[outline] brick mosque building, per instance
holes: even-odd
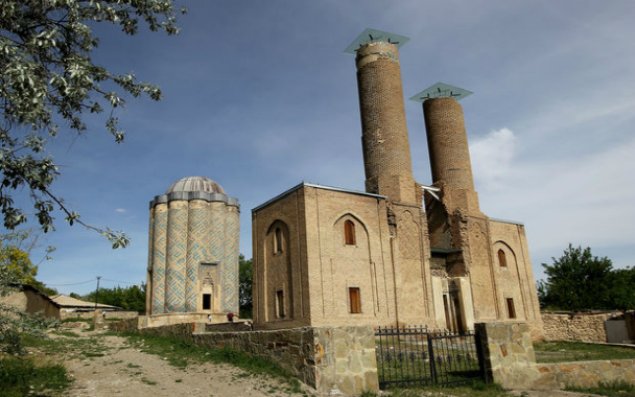
[[[420,324],[457,331],[473,328],[474,322],[510,320],[530,323],[536,335],[541,333],[542,324],[523,224],[490,218],[480,210],[473,179],[462,107],[457,101],[470,93],[445,84],[436,84],[412,98],[422,102],[433,180],[430,186],[416,182],[413,176],[403,98],[398,49],[408,38],[380,31],[366,30],[346,50],[355,54],[361,116],[366,191],[362,192],[306,183],[301,183],[252,210],[254,281],[254,325],[258,328],[286,328],[299,326]]]

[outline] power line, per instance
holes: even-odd
[[[46,283],[45,282],[46,286],[52,286],[54,287],[59,286],[64,286],[77,285],[90,283],[94,282],[94,279],[93,279],[85,281],[72,283],[58,284],[52,284]]]
[[[102,278],[103,281],[107,281],[112,282],[121,283],[133,285],[139,285],[143,283],[144,282],[138,282],[136,283],[124,281]]]

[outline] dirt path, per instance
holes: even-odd
[[[165,357],[143,352],[140,347],[131,345],[126,338],[95,332],[83,332],[78,330],[69,332],[64,336],[70,343],[65,349],[48,356],[47,360],[63,363],[74,380],[72,387],[63,394],[72,397],[108,397],[112,396],[153,397],[260,397],[315,396],[315,391],[308,388],[300,394],[291,392],[288,385],[264,376],[250,374],[232,366],[212,363],[192,364],[183,369],[170,365]],[[560,397],[589,396],[593,395],[556,391],[510,391],[509,395],[516,397]],[[420,396],[452,396],[451,389],[440,394],[421,391]],[[51,334],[53,338],[62,337]]]
[[[255,397],[272,397],[296,395],[287,391],[288,386],[276,380],[247,374],[243,371],[231,366],[208,363],[200,364],[192,364],[183,369],[172,366],[163,358],[157,355],[145,353],[130,345],[124,337],[106,335],[97,337],[100,345],[97,353],[63,356],[64,364],[74,379],[73,385],[66,395],[73,397],[104,397],[108,396],[159,397],[165,396],[212,397],[236,396]],[[77,342],[88,337],[83,333],[77,336]]]

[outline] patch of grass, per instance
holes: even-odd
[[[622,381],[616,381],[612,382],[601,382],[597,387],[587,388],[567,387],[566,390],[571,391],[586,393],[590,393],[604,396],[613,397],[635,397],[635,386]]]
[[[46,396],[51,394],[51,392],[59,393],[66,389],[70,385],[71,381],[65,369],[62,365],[52,365],[48,364],[40,365],[35,365],[34,361],[30,358],[8,357],[0,359],[0,388],[2,396],[11,397],[18,397],[28,395]]]
[[[157,383],[157,382],[144,377],[144,378],[141,379],[142,382],[149,385],[156,385]]]
[[[534,344],[537,362],[542,363],[562,362],[573,361],[599,360],[622,359],[635,359],[635,349],[624,347],[578,342],[541,342]]]
[[[58,338],[40,337],[25,334],[23,337],[24,346],[48,355],[58,354],[63,355],[69,358],[84,357],[100,357],[108,350],[99,339],[94,337],[88,338],[78,338],[74,334],[72,338],[62,337]]]
[[[230,364],[252,374],[271,376],[285,382],[289,386],[288,390],[292,393],[301,393],[300,382],[285,370],[273,362],[265,358],[252,356],[246,353],[227,348],[214,349],[201,347],[182,339],[134,333],[125,333],[120,335],[126,336],[130,344],[138,348],[143,352],[159,355],[166,360],[173,366],[184,369],[191,362],[202,362],[225,363]]]
[[[101,352],[87,351],[86,352],[82,352],[82,356],[90,358],[95,357],[103,357],[105,354]]]
[[[93,319],[81,318],[67,318],[63,320],[61,320],[61,323],[77,322],[81,322],[92,323],[93,321]]]
[[[73,337],[73,338],[77,337],[77,334],[71,331],[61,330],[57,330],[53,331],[56,335],[68,337]]]
[[[128,363],[127,366],[127,368],[142,368],[140,367],[142,366],[138,365],[132,363]]]

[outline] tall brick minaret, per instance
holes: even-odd
[[[365,184],[367,192],[385,195],[393,202],[416,203],[416,197],[404,107],[403,92],[401,79],[398,48],[409,40],[405,37],[367,28],[345,51],[356,54],[357,77],[361,115],[363,152],[366,178]]]
[[[398,48],[409,40],[405,37],[367,28],[345,51],[355,53],[362,129],[362,139],[367,192],[386,196],[386,220],[389,232],[392,274],[385,281],[392,284],[394,295],[390,298],[394,303],[395,316],[397,324],[428,324],[433,326],[433,308],[426,221],[421,202],[421,196],[413,176],[401,78]]]

